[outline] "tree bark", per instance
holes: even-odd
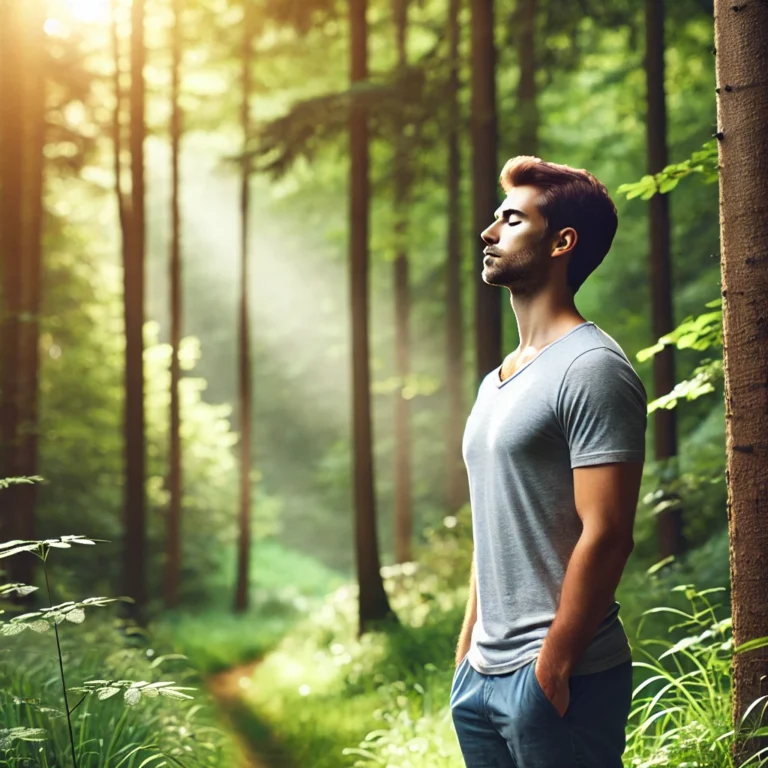
[[[241,271],[239,376],[240,448],[240,504],[236,594],[235,599],[235,610],[241,612],[247,610],[248,602],[251,538],[251,376],[248,271],[250,188],[251,162],[247,151],[250,132],[250,114],[252,43],[251,21],[249,11],[246,5],[244,25],[242,60],[242,91],[241,120],[243,135],[243,152],[241,186]]]
[[[518,86],[517,100],[521,123],[519,140],[520,154],[537,156],[538,152],[538,136],[539,118],[535,77],[536,73],[536,26],[537,0],[522,0],[518,6],[519,20],[517,32],[519,36],[517,49],[520,74]]]
[[[372,443],[368,326],[368,280],[369,156],[367,116],[363,106],[354,102],[350,107],[350,239],[349,243],[352,353],[353,439],[356,567],[359,589],[359,635],[364,634],[373,622],[393,617],[381,576],[376,521]],[[350,0],[349,7],[351,34],[351,85],[367,80],[367,0]]]
[[[170,410],[170,454],[169,479],[170,501],[166,531],[166,563],[164,585],[166,607],[175,607],[179,600],[179,577],[181,566],[182,467],[180,396],[179,388],[181,376],[179,354],[181,331],[182,292],[181,287],[181,228],[179,195],[180,171],[179,167],[182,129],[182,116],[179,101],[181,59],[182,55],[182,20],[183,8],[181,0],[173,0],[172,64],[171,69],[171,121],[170,125],[172,172],[171,213],[172,226],[170,256],[171,319]]]
[[[734,3],[715,0],[716,75],[719,92],[717,100],[720,176],[721,272],[722,276],[728,507],[734,646],[768,635],[768,603],[764,597],[768,582],[768,343],[768,192],[764,181],[768,178],[768,5],[763,2]],[[751,702],[768,694],[768,647],[734,655],[733,667],[733,716],[736,729]],[[736,741],[737,764],[755,749],[768,746],[768,740]]]
[[[2,257],[2,311],[0,329],[0,477],[20,476],[19,453],[21,441],[19,418],[21,406],[21,320],[22,312],[23,198],[24,176],[22,148],[24,144],[24,96],[23,3],[19,0],[8,0],[0,6],[0,150],[0,253]],[[21,539],[20,502],[19,485],[2,491],[2,540]],[[19,567],[22,558],[12,558],[8,563],[8,576],[15,582]]]
[[[144,377],[143,368],[144,270],[145,246],[145,189],[144,184],[145,96],[144,66],[145,60],[144,25],[144,0],[133,0],[132,9],[130,115],[131,187],[130,246],[124,269],[124,304],[126,343],[125,386],[125,464],[126,468],[124,522],[125,529],[123,574],[125,594],[133,598],[132,614],[137,618],[142,618],[146,597],[145,576],[144,572],[146,527]]]
[[[412,523],[411,453],[409,401],[403,395],[410,371],[409,320],[410,310],[409,279],[409,265],[406,247],[407,235],[409,187],[409,167],[404,133],[400,132],[395,140],[394,170],[395,174],[395,233],[397,254],[394,263],[395,329],[396,373],[399,383],[395,396],[395,466],[394,489],[395,513],[395,558],[398,563],[411,561]],[[408,0],[394,0],[393,6],[398,57],[398,68],[402,74],[407,66],[407,51],[406,47]]]
[[[25,45],[24,117],[26,141],[23,150],[24,176],[22,274],[23,306],[23,321],[20,326],[20,343],[19,474],[26,476],[37,476],[39,364],[39,322],[41,307],[42,239],[44,204],[44,152],[46,135],[45,84],[45,50],[46,40],[44,32],[45,13],[42,0],[27,0],[24,7]],[[35,510],[37,495],[37,485],[20,485],[16,490],[17,494],[20,538],[31,540],[36,538]],[[35,559],[31,557],[18,558],[13,580],[25,583],[33,583]]]
[[[461,263],[462,259],[460,126],[462,117],[459,102],[460,81],[459,72],[460,63],[459,54],[460,33],[459,16],[463,0],[450,0],[448,17],[449,64],[447,150],[448,235],[446,273],[446,336],[447,344],[446,387],[448,411],[446,445],[447,508],[451,511],[457,511],[468,499],[468,482],[462,454],[462,444],[465,415],[463,409],[463,388],[464,362],[462,291]]]
[[[646,74],[648,118],[647,123],[648,173],[657,174],[668,164],[664,53],[664,0],[646,0]],[[673,308],[671,266],[669,201],[667,195],[657,194],[650,199],[650,248],[652,315],[652,330],[654,342],[673,329]],[[659,514],[657,521],[657,535],[661,558],[680,555],[685,549],[681,507],[676,505]],[[658,409],[654,413],[655,455],[656,461],[668,461],[677,455],[676,409]],[[664,350],[654,357],[654,398],[670,393],[675,386],[674,353],[673,346],[665,346]]]
[[[478,236],[492,220],[497,204],[497,192],[499,173],[497,165],[497,120],[495,71],[496,61],[494,37],[494,0],[474,0],[472,4],[472,100],[472,136],[473,226]],[[475,294],[476,373],[478,382],[492,369],[500,363],[502,347],[501,292],[498,287],[489,286],[483,281],[481,258],[474,258]]]
[[[117,20],[118,0],[111,0],[111,23],[110,27],[113,62],[113,86],[115,98],[112,120],[113,166],[115,190],[121,234],[121,244],[123,263],[128,260],[130,252],[130,204],[123,189],[122,172],[122,121],[121,117],[123,100],[122,75],[120,48]]]

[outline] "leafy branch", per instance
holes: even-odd
[[[173,681],[150,683],[146,681],[116,680],[94,680],[84,682],[82,686],[70,689],[70,692],[82,693],[84,698],[88,695],[96,695],[99,700],[105,700],[114,696],[122,690],[125,703],[132,706],[138,703],[142,697],[149,698],[155,698],[162,696],[177,700],[191,700],[191,696],[183,692],[196,689],[176,686]]]
[[[33,484],[38,482],[42,482],[43,478],[39,476],[21,476],[23,477],[4,478],[0,478],[0,490],[8,488],[13,485],[29,484]]]
[[[637,352],[636,359],[640,362],[645,362],[661,352],[668,346],[672,345],[679,349],[694,349],[700,351],[722,347],[722,300],[718,299],[704,305],[711,310],[696,317],[690,316],[671,332],[662,337],[652,346]],[[661,408],[672,409],[682,400],[692,401],[705,394],[715,391],[715,384],[723,378],[723,367],[722,358],[712,360],[706,359],[694,370],[691,377],[678,383],[672,391],[650,402],[648,406],[649,413]]]
[[[616,193],[626,195],[627,199],[631,199],[639,197],[643,200],[648,200],[656,194],[665,194],[674,189],[682,179],[692,175],[701,175],[703,183],[713,183],[717,181],[719,172],[717,143],[714,139],[703,145],[702,149],[693,153],[690,157],[683,161],[666,166],[663,170],[655,174],[644,175],[639,181],[620,185]]]

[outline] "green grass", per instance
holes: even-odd
[[[72,715],[77,764],[81,768],[138,768],[143,765],[173,764],[171,758],[182,760],[186,766],[221,766],[231,764],[231,751],[224,734],[216,725],[215,709],[188,664],[176,658],[161,655],[149,645],[145,635],[126,635],[114,624],[93,616],[82,626],[61,626],[63,657],[71,710],[81,697],[72,690],[88,680],[174,681],[176,685],[193,687],[192,700],[173,700],[160,695],[144,696],[133,706],[128,705],[121,694],[101,701],[94,694],[85,698]],[[34,765],[43,768],[65,768],[73,765],[53,637],[50,631],[39,636],[27,630],[24,634],[3,639],[3,654],[0,658],[0,728],[8,741],[0,751],[0,766],[15,768]],[[29,740],[24,736],[37,730],[42,740]]]
[[[231,608],[234,592],[233,587],[219,585],[208,603],[192,613],[188,608],[162,614],[152,625],[153,633],[166,644],[188,657],[192,665],[204,676],[249,662],[262,656],[287,634],[298,619],[312,610],[320,598],[343,583],[342,577],[305,554],[285,548],[273,541],[264,541],[255,548],[251,572],[251,606],[245,614],[235,615]],[[216,579],[223,580],[225,570],[223,566]]]
[[[182,613],[168,614],[153,626],[153,632],[162,642],[188,658],[190,663],[201,675],[205,676],[247,663],[262,656],[275,646],[279,639],[289,631],[296,618],[291,615],[263,617],[250,613],[241,616],[212,611],[204,614],[188,615]]]
[[[462,614],[466,590],[435,594],[430,572],[406,576],[399,572],[387,580],[387,590],[403,624],[355,638],[356,604],[354,587],[340,589],[290,632],[256,670],[243,702],[251,711],[250,721],[268,729],[288,756],[283,765],[319,768],[374,768],[444,768],[463,764],[447,707],[453,671],[453,649]],[[685,574],[681,569],[655,578],[645,606],[637,595],[624,619],[633,638],[636,690],[625,758],[626,767],[732,768],[730,706],[731,639],[725,592],[700,592],[675,582]]]

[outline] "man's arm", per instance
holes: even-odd
[[[562,715],[568,707],[568,678],[599,628],[609,609],[625,565],[633,547],[633,526],[643,468],[642,462],[627,462],[577,468],[573,470],[576,509],[583,523],[583,530],[567,567],[557,611],[537,661],[535,672],[542,689]]]
[[[477,599],[476,580],[474,568],[474,554],[473,552],[471,567],[469,591],[469,595],[464,620],[457,645],[455,662],[457,666],[461,662],[468,652],[470,646],[472,631],[477,619]]]

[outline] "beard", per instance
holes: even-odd
[[[508,288],[513,293],[523,295],[536,295],[547,282],[548,274],[548,254],[539,243],[534,246],[511,253],[492,246],[488,249],[492,255],[484,257],[482,277],[484,282],[489,285]]]

